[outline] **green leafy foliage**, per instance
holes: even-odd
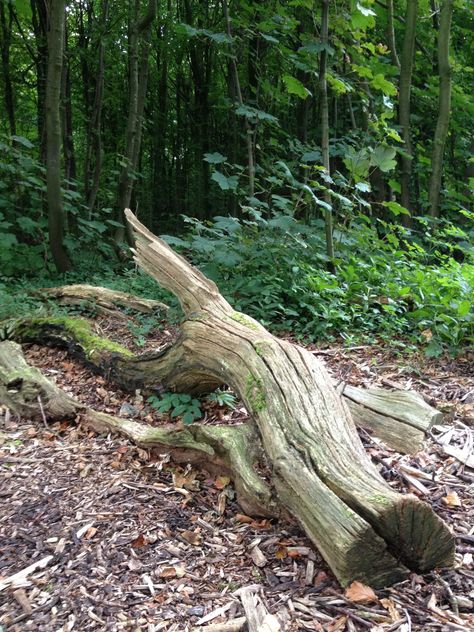
[[[431,349],[437,344],[439,348],[453,351],[474,340],[474,306],[470,297],[474,296],[474,266],[472,257],[466,248],[468,261],[459,264],[449,253],[443,254],[438,250],[451,226],[431,231],[423,241],[414,234],[382,220],[373,226],[362,216],[356,217],[345,231],[337,231],[335,236],[338,243],[338,274],[327,272],[322,220],[312,220],[309,226],[277,212],[268,221],[257,215],[257,219],[238,222],[235,218],[217,218],[214,224],[194,223],[194,228],[185,241],[185,253],[212,278],[235,308],[256,318],[275,331],[289,330],[298,335],[314,340],[341,336],[349,340],[379,336],[389,340],[402,338],[423,344],[427,342],[422,332],[430,331]],[[461,231],[459,237],[468,240],[472,253],[473,247],[472,237]]]
[[[175,393],[165,393],[160,397],[152,396],[148,398],[148,402],[157,412],[169,414],[172,418],[181,417],[184,424],[189,425],[202,417],[202,413],[200,401],[187,394]]]

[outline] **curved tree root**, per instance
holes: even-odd
[[[169,427],[152,427],[133,421],[115,417],[88,409],[85,413],[85,421],[97,432],[116,432],[126,437],[141,447],[163,452],[170,452],[174,461],[196,464],[207,470],[229,475],[234,482],[238,501],[245,512],[251,515],[274,517],[278,516],[279,510],[269,487],[256,471],[258,439],[253,429],[247,425],[229,426],[216,426],[194,425],[183,428]]]

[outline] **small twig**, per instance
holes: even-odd
[[[40,394],[39,396],[38,394],[37,399],[42,417],[45,428],[49,431],[50,431],[50,428],[48,423],[46,417],[41,398]]]
[[[441,583],[445,590],[448,596],[453,612],[457,618],[459,616],[459,607],[457,599],[447,581],[445,580],[437,574],[435,575],[440,584]]]
[[[411,632],[412,628],[412,625],[411,618],[407,609],[406,608],[402,608],[404,614],[406,618],[407,630],[406,632]]]
[[[326,603],[326,608],[328,608],[345,615],[352,619],[360,625],[366,628],[373,628],[373,622],[370,622],[356,615],[349,609],[331,605]]]

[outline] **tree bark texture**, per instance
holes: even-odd
[[[412,207],[411,203],[410,185],[412,166],[412,154],[410,112],[411,89],[416,37],[416,26],[418,10],[418,0],[407,0],[407,9],[405,25],[405,32],[402,51],[400,72],[399,93],[399,122],[401,127],[404,153],[400,158],[401,176],[401,204],[410,211]]]
[[[59,272],[65,272],[71,268],[71,263],[63,244],[64,234],[64,212],[62,203],[61,184],[61,129],[60,106],[61,82],[63,58],[65,19],[65,0],[52,0],[50,6],[48,41],[48,70],[46,86],[46,130],[47,134],[46,163],[49,243],[54,263]]]
[[[433,143],[431,166],[431,177],[429,187],[429,214],[434,217],[439,217],[440,191],[441,191],[443,158],[448,133],[450,116],[452,83],[451,78],[451,68],[449,60],[450,34],[453,9],[453,0],[443,0],[440,13],[438,37],[438,56],[439,90],[438,118]]]
[[[378,587],[404,577],[407,566],[421,571],[453,562],[453,538],[446,526],[425,503],[413,496],[396,494],[382,479],[364,451],[347,407],[320,362],[308,351],[274,337],[252,318],[235,311],[219,293],[215,285],[151,233],[127,210],[126,215],[134,232],[136,247],[134,254],[138,264],[179,299],[186,317],[179,342],[148,363],[147,373],[157,386],[182,392],[203,392],[218,384],[227,383],[237,392],[255,421],[271,473],[271,480],[278,502],[296,518],[319,549],[343,585],[357,578]]]

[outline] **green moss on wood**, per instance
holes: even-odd
[[[264,410],[266,407],[266,401],[265,394],[263,388],[263,383],[261,379],[256,377],[251,373],[247,376],[246,389],[246,396],[250,406],[253,412],[258,412]]]
[[[249,317],[242,313],[235,310],[230,317],[233,320],[251,329],[255,330],[259,330],[260,326]]]

